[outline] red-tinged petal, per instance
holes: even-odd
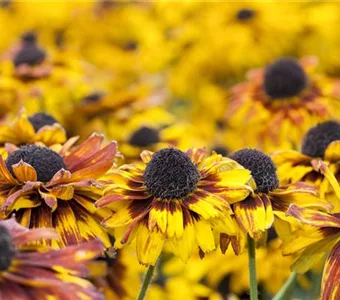
[[[70,182],[72,175],[68,170],[62,169],[60,170],[59,170],[47,184],[44,185],[48,188],[57,184],[66,183]]]
[[[153,152],[146,150],[144,150],[140,155],[143,162],[146,164],[150,162],[152,158]]]
[[[29,181],[25,183],[25,184],[21,189],[15,192],[8,197],[6,199],[3,205],[2,204],[2,209],[6,209],[12,205],[17,199],[24,196],[28,194],[33,190],[40,186],[40,183],[38,182],[31,182]]]
[[[61,238],[60,243],[64,246],[78,244],[84,240],[81,235],[77,222],[77,217],[74,213],[67,201],[59,201],[58,205],[58,209],[53,213],[53,219],[54,227]]]
[[[340,186],[336,178],[333,173],[332,173],[328,167],[324,162],[320,160],[315,159],[313,160],[312,161],[312,165],[314,169],[318,172],[322,173],[327,179],[333,188],[338,198],[340,199]]]
[[[294,204],[291,204],[286,214],[287,215],[296,218],[302,222],[308,224],[315,226],[322,227],[332,227],[339,228],[340,231],[340,219],[330,214],[325,213],[310,209],[300,207]]]
[[[34,168],[30,165],[22,160],[20,160],[20,162],[16,164],[12,165],[13,171],[15,175],[19,182],[36,181],[37,181],[37,174]]]
[[[327,259],[323,274],[322,283],[321,300],[335,300],[340,299],[340,242],[338,242],[332,250]]]
[[[13,238],[13,243],[17,246],[15,247],[19,247],[28,243],[45,239],[58,239],[59,237],[55,230],[51,228],[39,228],[35,229],[32,229],[27,232],[20,233],[15,235]]]
[[[266,223],[266,213],[265,206],[260,196],[256,195],[252,197],[249,197],[244,200],[234,204],[234,210],[235,216],[238,222],[243,229],[252,237],[259,233],[264,231],[269,228]]]
[[[113,162],[103,161],[96,164],[77,171],[73,173],[72,174],[70,181],[74,182],[90,178],[95,179],[103,175],[111,168]]]
[[[87,168],[96,166],[97,164],[101,164],[106,163],[107,165],[107,170],[110,169],[114,161],[116,153],[117,153],[117,143],[115,142],[110,142],[109,144],[102,149],[96,152],[89,156],[85,159],[82,159],[79,163],[75,165],[71,168],[69,170],[73,173]]]
[[[115,190],[114,194],[109,193],[102,198],[98,200],[95,204],[96,207],[103,207],[111,203],[116,202],[128,200],[144,200],[150,198],[149,194],[145,192],[139,192],[127,191],[122,189],[120,190]],[[121,191],[120,192],[120,193],[117,192]]]
[[[231,237],[228,235],[224,233],[223,233],[221,234],[220,235],[220,240],[219,240],[221,252],[224,254],[225,254],[231,241]]]
[[[79,137],[80,136],[76,136],[74,137],[73,137],[67,140],[63,145],[61,149],[60,149],[58,153],[63,157],[64,157],[72,146],[78,141]]]
[[[339,141],[334,141],[328,145],[328,146],[325,151],[324,157],[326,161],[339,161],[340,159],[340,141],[338,140]]]
[[[10,184],[14,185],[18,184],[18,183],[8,170],[6,165],[1,155],[0,156],[0,182],[3,184]]]
[[[204,148],[191,148],[185,152],[189,156],[193,163],[197,165],[201,163],[206,156],[207,152],[208,151]]]
[[[47,205],[47,206],[51,208],[52,212],[53,211],[57,208],[57,198],[49,193],[45,193],[40,190],[39,189],[39,193],[41,197],[42,197],[44,201]]]
[[[76,148],[64,158],[64,161],[66,165],[68,170],[72,170],[73,168],[84,160],[85,160],[90,156],[100,150],[101,145],[104,139],[104,137],[105,136],[94,133],[94,134]]]

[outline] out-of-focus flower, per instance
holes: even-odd
[[[88,264],[90,271],[89,279],[93,282],[97,289],[105,295],[105,299],[120,300],[129,300],[134,299],[137,297],[141,282],[141,277],[145,271],[145,267],[136,264],[136,251],[130,246],[116,251],[114,257],[109,257],[101,258]]]
[[[247,234],[255,240],[261,240],[265,232],[273,226],[275,220],[275,226],[278,227],[278,233],[280,234],[282,230],[288,230],[282,223],[289,222],[284,213],[287,211],[290,204],[293,203],[303,206],[315,206],[325,210],[329,210],[331,206],[326,200],[320,199],[316,188],[310,185],[300,182],[284,186],[279,186],[279,180],[276,173],[276,167],[270,157],[260,151],[253,149],[243,149],[233,153],[230,157],[245,168],[251,171],[253,180],[249,182],[254,191],[248,197],[241,201],[233,202],[232,207],[235,218],[241,229],[239,236],[235,237],[230,237],[225,234],[221,234],[220,239],[221,252],[225,252],[231,241],[235,253],[241,254],[245,246]]]
[[[280,150],[273,153],[272,158],[278,167],[278,175],[282,183],[293,183],[299,181],[303,181],[307,183],[312,184],[318,187],[322,197],[332,202],[334,208],[333,212],[340,212],[340,190],[339,183],[340,139],[340,124],[335,121],[327,121],[311,128],[304,137],[301,149],[301,153],[293,150]]]
[[[297,230],[284,240],[283,249],[284,254],[298,253],[300,255],[293,265],[293,269],[299,272],[304,273],[317,263],[330,251],[323,272],[321,296],[321,300],[338,299],[340,296],[340,291],[338,287],[340,256],[340,221],[339,214],[329,214],[315,210],[306,208],[302,208],[292,204],[288,210],[287,215],[296,218],[300,222],[307,225],[303,230]]]
[[[25,144],[43,143],[44,145],[49,146],[56,144],[63,144],[66,140],[66,133],[63,127],[59,124],[55,118],[48,114],[41,112],[28,116],[23,112],[17,116],[15,120],[8,124],[0,125],[0,144],[5,145],[3,144],[10,143],[19,146]]]
[[[232,130],[226,131],[226,136],[230,138],[241,135],[243,139],[237,139],[240,143],[239,147],[257,147],[262,150],[268,152],[282,148],[289,149],[296,147],[307,130],[318,122],[327,120],[336,114],[339,108],[340,101],[331,95],[331,90],[334,85],[333,81],[313,72],[315,58],[306,58],[298,62],[289,58],[284,58],[275,61],[264,69],[248,73],[248,81],[232,88],[227,116],[228,123]]]
[[[111,179],[114,183],[106,192],[104,197],[96,202],[96,206],[109,208],[114,211],[113,215],[104,220],[103,224],[108,227],[122,227],[122,236],[116,232],[116,247],[120,247],[136,238],[136,248],[139,262],[146,265],[155,264],[165,244],[170,247],[172,251],[184,261],[189,260],[196,242],[202,252],[208,252],[216,249],[214,240],[213,227],[231,235],[236,235],[235,226],[230,214],[231,210],[228,202],[235,202],[243,199],[250,193],[251,188],[245,184],[250,180],[250,173],[235,162],[216,154],[208,156],[204,148],[192,148],[185,152],[172,148],[165,148],[154,153],[147,151],[141,152],[143,163],[122,166],[111,174]]]
[[[107,209],[98,209],[94,208],[94,202],[101,197],[103,187],[99,180],[113,165],[117,148],[116,142],[112,142],[102,148],[103,136],[94,134],[80,145],[71,150],[69,148],[75,140],[71,139],[56,152],[49,148],[33,144],[29,144],[13,150],[5,161],[0,156],[0,181],[2,218],[9,217],[14,212],[19,223],[29,228],[54,227],[59,235],[61,240],[54,244],[61,247],[78,243],[99,237],[106,247],[110,245],[107,231],[100,226],[100,221],[110,214]]]
[[[104,299],[91,283],[83,278],[87,272],[86,263],[100,255],[103,250],[103,245],[98,240],[78,245],[70,246],[64,249],[56,250],[43,249],[34,243],[40,240],[48,238],[57,238],[58,236],[53,229],[46,228],[42,228],[30,230],[18,224],[13,217],[11,219],[0,222],[1,259],[0,264],[0,298],[5,299],[51,299],[77,299],[81,300],[92,299]]]

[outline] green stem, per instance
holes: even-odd
[[[139,293],[137,300],[143,300],[146,294],[147,290],[152,278],[155,267],[155,266],[150,265],[145,275],[142,286]]]
[[[292,272],[290,276],[281,288],[279,292],[275,295],[272,300],[282,300],[291,299],[290,295],[289,295],[294,287],[296,282],[297,274],[296,272]]]
[[[249,269],[250,289],[250,299],[253,300],[258,300],[257,280],[256,275],[256,268],[255,249],[255,242],[248,234],[248,249]]]

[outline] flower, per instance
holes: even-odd
[[[333,212],[340,212],[340,205],[339,201],[340,195],[340,189],[338,179],[339,173],[338,164],[340,160],[340,123],[331,120],[319,124],[309,129],[304,138],[301,148],[301,152],[293,150],[280,150],[273,153],[272,158],[278,167],[278,176],[283,183],[293,183],[298,181],[302,181],[317,186],[320,192],[321,197],[327,198],[334,206]]]
[[[246,234],[256,240],[260,241],[266,231],[273,226],[275,219],[275,227],[278,233],[286,232],[287,228],[285,223],[290,221],[285,216],[285,212],[287,211],[290,204],[293,203],[303,206],[309,206],[314,205],[328,211],[331,206],[326,200],[320,199],[317,191],[313,186],[300,182],[284,186],[280,186],[276,171],[276,167],[269,156],[258,150],[247,148],[234,152],[230,157],[245,168],[251,171],[253,180],[250,184],[254,191],[244,199],[231,205],[235,218],[241,229],[239,237],[229,237],[225,234],[220,235],[220,245],[223,253],[225,252],[230,242],[231,242],[236,254],[240,254],[244,249],[246,241]]]
[[[236,135],[243,135],[239,147],[257,147],[262,150],[269,152],[280,148],[291,149],[298,145],[304,133],[312,126],[318,122],[327,120],[336,114],[335,108],[339,100],[330,95],[329,88],[333,84],[331,80],[323,77],[312,70],[316,62],[314,58],[306,58],[298,62],[290,58],[283,58],[275,61],[263,70],[254,71],[249,73],[247,82],[239,84],[232,88],[227,116],[228,123],[232,130],[226,132],[226,136],[230,138]]]
[[[252,191],[246,184],[250,178],[250,172],[239,166],[236,162],[215,153],[208,157],[205,148],[192,148],[185,152],[172,148],[164,148],[154,153],[144,150],[141,155],[143,163],[122,166],[112,174],[113,185],[107,190],[103,198],[96,202],[96,207],[106,207],[112,209],[115,213],[103,221],[104,226],[117,228],[115,246],[119,248],[136,238],[137,257],[140,263],[154,266],[165,244],[169,246],[174,253],[184,261],[188,260],[196,242],[202,252],[208,252],[215,249],[213,227],[232,235],[236,234],[233,220],[231,219],[229,202],[241,201]]]
[[[298,258],[293,265],[293,269],[298,272],[303,273],[310,269],[313,265],[317,263],[330,251],[323,271],[321,297],[322,300],[339,299],[340,295],[340,291],[338,283],[339,278],[340,252],[340,221],[339,214],[329,214],[312,209],[304,208],[292,204],[289,208],[287,215],[293,217],[306,226],[303,230],[296,230],[284,240],[283,249],[283,253],[286,255],[295,253],[298,254]]]
[[[118,147],[114,141],[103,147],[101,146],[104,140],[103,136],[94,134],[79,146],[71,150],[68,149],[76,139],[71,139],[67,142],[56,152],[49,148],[32,144],[25,145],[10,153],[5,161],[0,156],[0,189],[1,217],[6,218],[16,211],[16,219],[23,225],[30,228],[54,227],[61,238],[56,245],[62,247],[93,239],[99,237],[106,246],[110,246],[107,231],[100,226],[100,221],[110,213],[106,209],[96,209],[93,205],[95,201],[101,197],[103,187],[98,179],[108,171],[113,164]]]
[[[22,111],[11,124],[6,124],[0,125],[0,144],[11,143],[18,146],[25,144],[42,143],[47,146],[64,143],[67,139],[65,130],[57,121],[54,117],[46,113],[42,112],[36,113],[32,115],[28,116]]]
[[[0,271],[0,295],[2,299],[49,299],[53,296],[53,299],[104,299],[101,294],[97,292],[94,286],[88,281],[82,278],[88,272],[84,264],[100,255],[103,250],[103,246],[99,240],[68,247],[60,250],[40,249],[42,248],[32,242],[46,238],[56,238],[58,236],[53,229],[45,228],[30,230],[18,224],[13,217],[10,220],[0,221],[0,242],[1,248]]]

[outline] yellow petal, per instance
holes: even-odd
[[[18,181],[22,182],[33,181],[37,181],[37,174],[34,168],[30,165],[26,163],[22,160],[20,160],[20,162],[12,166],[14,174],[18,180]]]
[[[171,238],[173,237],[180,238],[183,234],[184,229],[183,226],[183,216],[181,204],[173,201],[173,202],[169,203],[169,209],[167,213],[168,226],[167,229],[167,236]]]
[[[211,226],[207,221],[203,220],[201,220],[194,222],[194,223],[196,238],[197,243],[204,253],[207,252],[211,252],[209,251],[215,250],[215,241]]]
[[[340,159],[340,141],[338,140],[336,141],[334,141],[328,145],[325,151],[324,157],[326,161],[339,161]]]
[[[139,224],[136,237],[136,244],[137,256],[140,263],[144,265],[155,265],[155,264],[163,249],[164,244],[165,240],[165,236],[161,233],[156,230],[152,231],[147,230],[149,229],[143,224]]]

